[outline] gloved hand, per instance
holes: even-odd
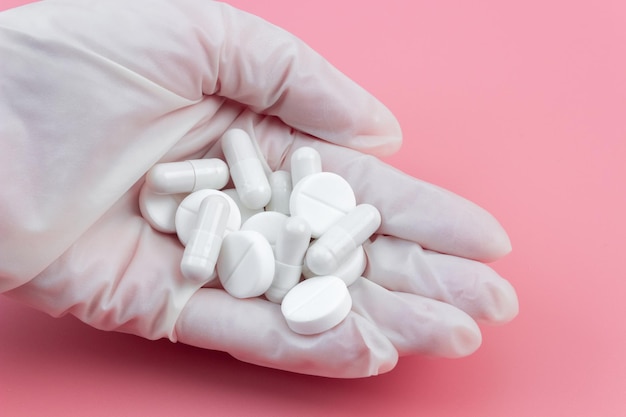
[[[516,316],[518,305],[513,287],[482,262],[503,257],[511,248],[507,235],[492,215],[456,195],[403,174],[370,155],[386,155],[400,148],[401,134],[397,121],[383,105],[339,72],[299,40],[256,17],[224,5],[203,0],[158,1],[154,0],[49,0],[0,13],[0,29],[0,291],[56,317],[69,313],[95,328],[132,333],[150,339],[165,338],[201,347],[225,351],[246,362],[297,372],[335,377],[359,377],[390,371],[400,355],[419,354],[455,357],[471,354],[482,341],[476,321],[503,323]],[[199,158],[220,153],[216,141],[230,127],[244,128],[256,141],[272,169],[284,168],[292,151],[302,145],[314,146],[321,153],[324,170],[337,172],[351,182],[359,202],[375,204],[384,218],[379,233],[366,248],[369,264],[364,277],[350,287],[354,309],[344,322],[327,332],[307,337],[288,330],[278,305],[262,299],[235,299],[221,289],[203,288],[182,278],[179,265],[183,250],[175,236],[155,232],[140,216],[137,201],[144,174],[157,162]]]

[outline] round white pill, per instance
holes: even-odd
[[[179,239],[183,245],[186,245],[197,221],[198,214],[202,201],[207,197],[211,195],[217,195],[221,196],[228,201],[230,207],[228,219],[226,225],[226,233],[239,230],[241,223],[241,216],[237,204],[226,194],[220,191],[211,189],[203,189],[190,194],[182,200],[176,211],[175,218],[175,229]]]
[[[251,209],[247,207],[242,203],[238,193],[236,189],[232,188],[220,190],[225,193],[233,199],[239,208],[241,216],[241,220],[242,224],[249,218],[256,214],[264,212],[263,208],[257,209]]]
[[[284,226],[285,222],[290,218],[284,214],[279,212],[268,211],[256,214],[246,220],[247,221],[241,225],[241,230],[252,230],[258,232],[265,237],[265,238],[270,244],[273,249],[276,245],[276,243],[279,232]]]
[[[367,264],[367,259],[363,247],[360,245],[352,251],[340,265],[337,269],[331,272],[331,275],[336,276],[344,281],[347,287],[348,286],[352,285],[358,278],[362,276]],[[302,273],[305,278],[311,278],[317,275],[308,268],[305,263],[302,269]]]
[[[259,296],[266,292],[271,285],[275,270],[275,263],[272,249],[267,241],[260,233],[253,231],[237,231],[228,234],[223,240],[217,264],[218,277],[225,290],[231,295],[238,298],[246,298]]]
[[[148,187],[144,185],[140,191],[139,200],[139,205],[142,216],[154,229],[164,233],[176,233],[175,221],[175,217],[178,206],[187,194],[156,194]]]
[[[348,182],[339,175],[328,172],[323,172],[305,176],[296,185],[292,191],[290,199],[290,215],[303,217],[310,225],[312,233],[312,237],[316,238],[320,236],[342,217],[356,206],[356,199],[353,191]]]
[[[320,276],[311,278],[300,283],[291,289],[285,296],[281,305],[281,310],[290,329],[297,333],[305,335],[317,334],[330,329],[343,321],[350,311],[352,302],[348,289],[342,280],[334,276]]]

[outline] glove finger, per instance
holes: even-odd
[[[364,377],[386,372],[392,369],[397,362],[398,354],[391,342],[370,322],[357,314],[352,313],[341,323],[330,330],[320,334],[303,336],[291,331],[282,316],[279,305],[259,298],[247,299],[236,299],[220,289],[203,288],[194,294],[182,311],[175,328],[178,341],[202,348],[224,351],[241,360],[258,365],[299,373],[331,377],[346,378]]]
[[[401,355],[420,354],[452,358],[466,356],[474,352],[480,346],[482,339],[479,327],[474,320],[462,311],[446,303],[413,294],[389,291],[365,278],[361,278],[349,287],[353,300],[353,311],[372,321],[389,339]]]
[[[496,260],[511,251],[510,240],[499,222],[488,212],[470,201],[442,188],[414,178],[388,165],[376,158],[348,148],[333,145],[296,132],[287,132],[278,128],[270,129],[264,126],[258,138],[261,149],[273,163],[278,163],[282,169],[290,169],[290,153],[301,146],[309,146],[318,150],[321,155],[323,170],[337,173],[346,179],[352,187],[359,203],[371,203],[381,212],[382,222],[379,233],[419,243],[422,247],[439,252],[484,261]]]
[[[201,65],[202,82],[204,94],[218,94],[246,105],[256,112],[279,117],[285,123],[308,134],[369,153],[380,155],[390,154],[399,148],[401,141],[401,133],[398,121],[381,102],[334,67],[325,59],[298,38],[258,17],[223,4],[200,1],[188,1],[181,9],[199,31],[203,41],[208,44],[206,55],[197,60],[197,65]]]
[[[500,276],[490,267],[482,263],[467,259],[424,250],[416,243],[387,236],[377,236],[372,242],[364,245],[368,260],[368,266],[364,275],[369,279],[390,290],[411,293],[439,300],[450,304],[462,310],[475,319],[494,324],[506,323],[517,315],[519,308],[516,292],[511,284]]]

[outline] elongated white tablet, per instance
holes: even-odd
[[[331,272],[330,275],[336,276],[344,281],[344,283],[348,286],[352,285],[358,278],[362,276],[367,264],[367,259],[362,245],[360,245],[350,253],[337,269]],[[302,273],[305,278],[311,278],[317,275],[308,268],[305,263],[302,269]]]
[[[299,181],[292,191],[290,199],[290,215],[303,217],[311,226],[312,237],[316,238],[320,236],[342,217],[356,206],[356,200],[353,190],[347,181],[339,175],[329,172],[322,172],[304,177]]]
[[[243,129],[230,129],[224,133],[221,139],[221,143],[222,149],[230,170],[230,175],[233,182],[243,204],[252,209],[256,209],[263,208],[269,201],[271,197],[271,189],[264,170],[251,138]]]
[[[265,209],[268,211],[275,211],[280,212],[286,215],[290,215],[289,208],[289,200],[292,188],[292,184],[291,173],[283,170],[279,170],[271,173],[268,179],[271,190],[271,198]]]
[[[230,205],[226,199],[218,195],[210,195],[203,200],[200,206],[195,224],[190,234],[189,240],[185,248],[181,262],[181,271],[184,277],[192,281],[205,283],[214,278],[215,268],[229,215]]]
[[[241,223],[241,216],[237,204],[226,194],[217,190],[207,189],[203,189],[190,194],[181,202],[176,211],[175,220],[175,228],[179,239],[183,245],[186,245],[197,221],[198,214],[202,201],[207,197],[211,195],[217,195],[221,196],[228,201],[230,207],[228,219],[226,223],[226,233],[239,230]]]
[[[332,328],[344,320],[350,311],[352,304],[352,300],[345,284],[341,279],[333,276],[320,276],[308,279],[293,287],[285,296],[281,305],[281,311],[290,329],[299,334],[308,335],[320,333]]]
[[[352,251],[363,244],[379,227],[381,223],[381,216],[376,207],[370,204],[360,204],[353,209],[340,219],[312,244],[306,255],[306,264],[310,270],[319,275],[326,275],[339,268]]]
[[[268,300],[276,303],[280,303],[288,291],[300,281],[302,271],[304,255],[309,245],[311,233],[310,228],[304,219],[297,217],[290,217],[283,224],[277,235],[276,244],[274,250],[276,264],[274,278],[272,283],[265,295]]]
[[[229,177],[229,172],[228,167],[225,162],[220,159],[214,158],[209,159],[201,159],[157,164],[150,169],[146,176],[146,185],[157,194],[167,194],[190,193],[202,189],[220,189],[224,187],[228,181]]]
[[[310,175],[322,172],[321,156],[318,151],[313,148],[304,146],[306,147],[301,147],[294,151],[290,159],[292,183],[294,186],[303,178]]]
[[[275,270],[275,263],[272,249],[268,242],[260,233],[253,231],[240,231],[227,234],[223,240],[217,264],[218,277],[225,290],[231,295],[238,298],[246,298],[259,296],[266,292],[272,283]]]

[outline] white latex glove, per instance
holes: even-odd
[[[0,291],[57,317],[68,313],[99,329],[127,332],[151,339],[165,338],[209,349],[223,350],[247,362],[296,372],[337,377],[359,377],[390,371],[401,354],[425,354],[452,357],[467,355],[479,347],[482,338],[475,320],[502,324],[517,314],[517,300],[513,287],[482,262],[499,258],[511,250],[508,237],[495,219],[479,207],[444,190],[409,177],[366,154],[385,155],[397,150],[402,139],[398,123],[386,108],[297,39],[265,21],[222,4],[201,0],[158,1],[154,0],[49,0],[0,13]],[[157,162],[191,159],[219,153],[218,139],[229,127],[240,127],[252,134],[273,170],[283,167],[293,149],[305,144],[320,150],[325,170],[338,172],[353,185],[359,202],[370,202],[381,210],[383,221],[380,232],[366,248],[369,261],[366,277],[352,286],[353,310],[345,321],[329,331],[312,337],[295,334],[287,328],[278,305],[262,299],[234,299],[223,290],[203,288],[182,278],[179,268],[182,249],[175,236],[155,232],[139,215],[137,197],[146,171]]]

